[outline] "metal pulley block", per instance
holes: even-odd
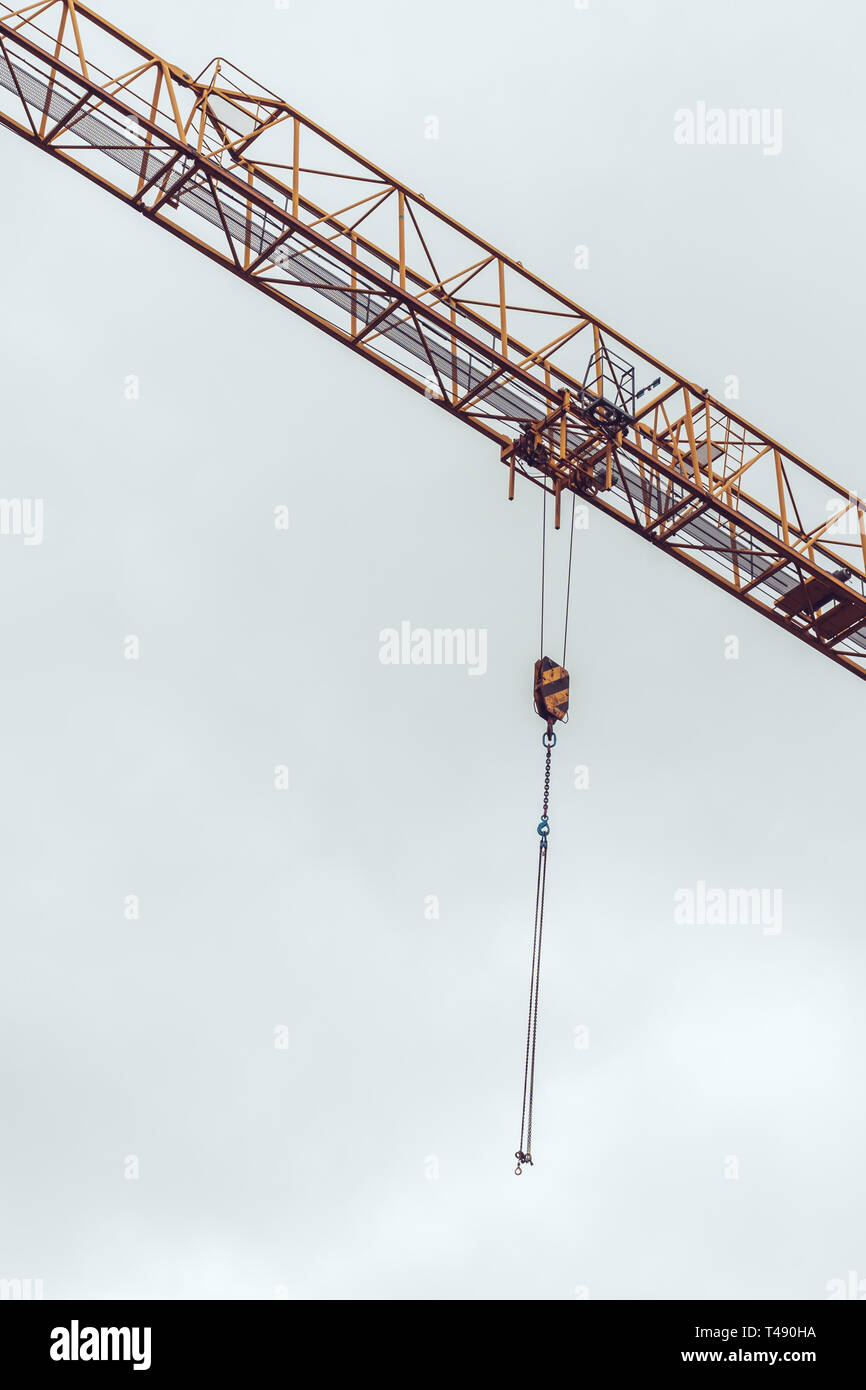
[[[535,663],[534,674],[534,707],[539,716],[547,722],[564,720],[567,716],[569,704],[569,676],[567,670],[548,657],[544,657]]]

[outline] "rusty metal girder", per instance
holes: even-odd
[[[73,0],[44,0],[19,9],[0,2],[0,124],[70,167],[495,442],[509,471],[510,497],[518,474],[555,494],[572,491],[849,670],[866,678],[866,503],[530,272],[225,61],[216,58],[194,78]]]

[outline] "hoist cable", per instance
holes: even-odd
[[[531,1163],[535,1070],[540,972],[547,864],[547,849],[540,852],[541,875],[540,894],[537,900],[537,944],[535,982],[532,1009],[532,1034],[527,1115],[526,1144],[526,1152]]]
[[[541,574],[541,610],[540,633],[540,659],[544,658],[544,632],[545,598],[546,547],[547,486],[545,482],[542,486],[543,497],[542,518],[542,551]]]
[[[567,584],[566,592],[562,666],[566,669],[567,645],[572,571],[572,563],[574,539],[574,532],[576,493],[572,492],[572,501],[571,532],[569,550]]]
[[[543,737],[545,752],[545,770],[541,819],[537,827],[539,842],[535,908],[521,1114],[520,1145],[514,1156],[518,1161],[514,1172],[519,1176],[526,1164],[532,1166],[532,1139],[540,982],[540,972],[548,855],[549,820],[548,816],[552,750],[557,740],[553,728],[555,718],[566,717],[563,713],[551,713],[549,708],[541,709],[537,703],[536,708],[547,720],[547,729]],[[553,663],[544,658],[544,627],[546,576],[547,469],[543,486],[542,522],[540,657],[536,670],[536,682],[543,667],[552,668]],[[566,660],[573,555],[576,494],[573,494],[565,609],[562,668],[558,678],[567,682]],[[552,690],[562,689],[554,685]]]
[[[515,1155],[518,1160],[518,1166],[523,1162],[531,1162],[531,1129],[534,1086],[535,1041],[537,1028],[537,1013],[539,950],[539,909],[542,898],[542,878],[545,858],[540,847],[539,852],[534,926],[528,1012],[521,1121],[520,1146]],[[528,1140],[527,1135],[527,1106],[529,1111]],[[532,1022],[535,1017],[535,1028]]]
[[[542,814],[538,829],[540,838],[538,864],[536,898],[524,1072],[523,1099],[521,1117],[520,1146],[515,1155],[517,1160],[516,1175],[521,1175],[523,1164],[532,1165],[532,1135],[540,973],[547,864],[549,825],[548,812],[551,763],[551,754],[556,742],[556,736],[549,727],[543,738],[546,755]]]
[[[574,524],[576,512],[576,492],[572,492],[571,533],[570,531],[564,624],[563,651],[562,665],[564,669],[567,664],[567,647],[574,539]],[[541,595],[540,611],[541,615],[540,626],[540,659],[544,658],[544,631],[546,576],[546,528],[547,506],[547,488],[543,485],[542,530]]]

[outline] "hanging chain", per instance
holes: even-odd
[[[520,1147],[515,1153],[516,1162],[515,1174],[520,1176],[524,1165],[532,1165],[532,1132],[540,970],[549,832],[549,797],[552,750],[556,743],[552,719],[543,738],[543,745],[546,751],[542,814],[537,828],[539,847],[535,915],[524,1075],[523,1100],[521,1120]]]

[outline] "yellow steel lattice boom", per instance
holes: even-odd
[[[15,9],[0,3],[0,122],[438,404],[494,442],[509,472],[509,496],[520,473],[555,496],[557,523],[562,491],[571,490],[859,676],[866,676],[866,503],[463,226],[220,58],[194,78],[73,0],[49,0]]]

